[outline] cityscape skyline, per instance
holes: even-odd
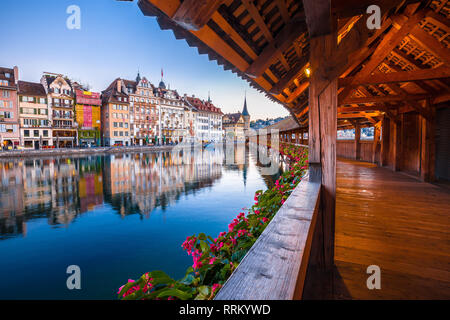
[[[89,84],[93,92],[102,92],[115,78],[133,79],[138,72],[154,83],[159,83],[163,69],[165,83],[181,95],[188,93],[205,100],[210,96],[213,102],[226,113],[241,111],[242,99],[246,91],[250,112],[253,117],[262,119],[279,116],[285,116],[289,113],[280,105],[271,101],[263,94],[250,87],[248,83],[231,72],[226,72],[214,61],[210,61],[206,55],[198,55],[197,50],[189,47],[185,41],[177,41],[172,32],[162,31],[154,18],[143,16],[135,2],[120,2],[105,0],[91,2],[84,0],[75,1],[62,0],[47,6],[27,0],[26,6],[15,3],[6,3],[0,15],[0,25],[7,35],[8,50],[3,52],[0,58],[0,65],[6,67],[19,66],[21,80],[34,82],[38,82],[43,72],[51,72],[63,74],[76,81]],[[69,16],[66,12],[67,7],[74,4],[81,8],[81,30],[69,30],[66,26],[66,21]],[[152,39],[141,41],[150,35]],[[33,50],[23,50],[27,47]]]

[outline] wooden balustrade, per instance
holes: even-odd
[[[321,183],[310,181],[306,175],[278,212],[241,262],[237,268],[216,296],[216,300],[275,300],[298,299],[302,298],[306,274],[310,260],[310,254],[313,244],[313,238],[319,213],[319,206]]]

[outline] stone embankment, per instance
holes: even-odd
[[[163,146],[141,146],[119,147],[107,147],[85,148],[62,148],[58,149],[38,150],[22,150],[4,151],[0,151],[0,159],[9,158],[19,158],[42,157],[53,157],[65,155],[77,156],[78,155],[90,155],[110,153],[114,154],[127,153],[154,152],[166,151],[170,151],[175,146],[169,145]]]

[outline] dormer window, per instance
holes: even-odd
[[[9,73],[5,73],[5,76],[6,78],[10,78],[11,74]]]

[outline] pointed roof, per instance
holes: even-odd
[[[250,116],[248,112],[246,98],[245,96],[244,103],[244,107],[242,113],[243,116]]]
[[[136,79],[136,82],[138,85],[141,80],[140,74],[139,71],[138,71]]]

